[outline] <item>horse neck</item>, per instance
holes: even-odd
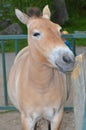
[[[45,65],[38,60],[37,59],[36,55],[35,58],[34,58],[30,56],[30,61],[29,65],[30,71],[29,69],[30,77],[30,81],[31,81],[36,84],[41,86],[44,85],[44,86],[50,82],[50,81],[53,77],[53,69],[52,69],[49,67]]]
[[[30,68],[29,73],[30,73],[30,77],[29,78],[31,82],[32,80],[33,85],[37,86],[40,90],[41,87],[43,89],[44,87],[44,90],[51,86],[53,86],[53,83],[55,86],[55,83],[57,87],[58,85],[58,84],[62,82],[62,77],[60,73],[55,69],[51,67],[47,66],[49,65],[44,64],[44,60],[46,60],[41,54],[35,51],[34,52],[32,51],[34,53],[30,53],[29,70]]]

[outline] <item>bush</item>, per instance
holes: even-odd
[[[10,19],[12,23],[14,22],[18,22],[22,27],[24,31],[25,34],[26,32],[26,28],[23,24],[22,26],[22,22],[21,24],[17,18],[16,19],[15,12],[15,8],[18,8],[23,11],[26,12],[26,10],[28,7],[32,7],[35,6],[36,8],[36,6],[40,8],[42,10],[44,6],[48,4],[50,9],[52,10],[52,1],[50,0],[4,0],[6,1],[2,1],[0,4],[0,20],[9,19]],[[1,26],[0,29],[1,31]]]
[[[70,16],[77,15],[75,16],[86,15],[86,0],[65,0],[66,2],[68,11]]]

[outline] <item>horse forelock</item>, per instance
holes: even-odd
[[[42,14],[39,8],[35,7],[31,7],[27,9],[27,15],[30,17],[35,17],[33,16],[38,17],[42,16]]]

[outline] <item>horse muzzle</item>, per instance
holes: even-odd
[[[67,55],[63,55],[62,59],[59,59],[55,61],[55,63],[58,69],[62,72],[64,72],[64,73],[73,71],[74,66],[75,64],[75,60],[74,56],[70,57]]]
[[[58,48],[54,50],[53,50],[51,54],[49,56],[49,61],[50,61],[52,65],[54,65],[55,68],[58,68],[61,72],[65,72],[64,73],[73,71],[73,70],[75,63],[75,57],[72,51],[67,48],[63,49],[65,48]]]

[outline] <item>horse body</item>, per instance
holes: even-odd
[[[64,43],[59,34],[59,32],[60,26],[49,21],[49,18],[50,14],[49,10],[46,6],[43,11],[43,17],[35,18],[37,17],[29,18],[23,13],[18,10],[16,10],[17,17],[25,24],[27,25],[28,31],[28,38],[29,46],[28,46],[21,51],[19,53],[15,60],[9,76],[8,88],[9,94],[10,97],[13,103],[19,110],[21,114],[21,118],[24,130],[33,130],[35,126],[35,125],[39,119],[43,118],[51,122],[51,130],[57,130],[59,127],[60,123],[62,119],[64,103],[65,103],[66,97],[68,95],[65,95],[64,76],[63,72],[71,71],[73,69],[74,63],[74,56],[73,54],[67,47]]]

